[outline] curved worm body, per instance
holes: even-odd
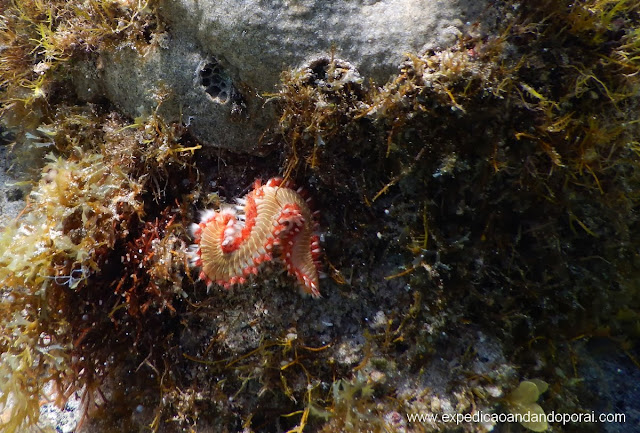
[[[286,266],[288,273],[296,277],[305,292],[315,297],[320,297],[319,287],[318,260],[321,252],[312,213],[301,191],[292,189],[289,184],[278,178],[272,178],[263,186],[259,180],[254,184],[254,189],[244,199],[238,199],[238,206],[223,208],[219,211],[204,211],[200,224],[192,224],[191,228],[197,247],[193,263],[201,267],[200,278],[210,284],[215,283],[227,288],[235,284],[243,284],[249,274],[257,274],[259,265],[263,262],[272,260],[272,255],[276,246]]]

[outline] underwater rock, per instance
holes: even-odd
[[[241,92],[229,74],[216,59],[205,52],[192,40],[184,35],[165,34],[161,42],[140,48],[126,42],[112,49],[102,51],[96,60],[82,63],[75,69],[74,82],[79,98],[89,101],[98,101],[105,97],[114,104],[125,114],[133,118],[150,116],[153,112],[160,115],[165,122],[182,122],[200,142],[214,146],[239,151],[250,151],[256,144],[267,126],[267,120],[273,118],[273,105],[264,105],[264,100],[245,89]]]
[[[101,52],[96,60],[82,64],[74,77],[78,94],[87,101],[106,97],[130,117],[144,116],[156,110],[168,121],[181,120],[198,140],[216,147],[251,152],[267,127],[275,123],[274,104],[267,102],[269,93],[276,92],[282,71],[312,65],[319,58],[335,57],[349,63],[364,77],[382,84],[397,70],[407,53],[420,53],[426,50],[444,48],[455,44],[462,32],[474,29],[490,30],[496,17],[485,1],[429,1],[416,3],[409,0],[316,2],[312,0],[266,3],[253,0],[248,2],[179,0],[161,1],[158,10],[168,25],[166,32],[154,36],[149,46],[141,48],[127,42]]]
[[[193,34],[200,44],[231,67],[237,79],[260,91],[272,91],[278,82],[282,70],[302,66],[316,57],[329,55],[333,50],[336,57],[354,64],[361,74],[383,83],[395,72],[407,53],[421,53],[428,49],[445,48],[455,43],[459,34],[467,26],[489,18],[489,14],[483,14],[489,2],[460,0],[452,1],[433,0],[417,2],[410,0],[347,0],[328,2],[312,0],[265,2],[256,0],[246,1],[216,1],[180,0],[165,1],[160,10],[177,31]]]

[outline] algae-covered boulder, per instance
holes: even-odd
[[[98,60],[80,65],[75,79],[78,92],[83,99],[96,100],[105,96],[129,116],[136,117],[153,112],[161,100],[159,112],[167,121],[181,120],[199,140],[214,146],[240,151],[254,151],[264,131],[274,120],[273,104],[268,101],[269,93],[275,92],[282,71],[312,65],[317,58],[334,56],[354,66],[363,77],[383,83],[396,71],[406,54],[447,47],[456,43],[459,35],[473,28],[487,29],[495,18],[493,12],[487,13],[487,1],[435,1],[414,2],[407,0],[321,2],[314,0],[287,2],[181,0],[160,2],[158,12],[166,23],[165,32],[155,35],[151,45],[141,49],[128,42],[101,51]]]

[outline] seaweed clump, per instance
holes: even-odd
[[[363,99],[367,96],[362,85],[364,81],[352,64],[332,57],[313,60],[307,67],[295,71],[286,71],[282,76],[283,85],[276,97],[282,102],[282,112],[279,121],[279,129],[286,131],[286,151],[285,177],[294,176],[300,167],[308,166],[318,172],[328,182],[341,174],[332,170],[331,158],[355,160],[360,155],[353,155],[347,152],[337,155],[332,152],[328,154],[325,144],[340,135],[345,140],[351,138],[360,140],[360,137],[351,137],[351,133],[360,135],[365,128],[359,127],[355,119],[364,105]],[[325,170],[317,170],[321,166]]]
[[[0,5],[0,87],[0,110],[4,123],[23,130],[36,129],[43,117],[50,114],[49,100],[58,95],[61,83],[69,79],[71,60],[89,57],[94,52],[126,39],[141,50],[153,43],[155,35],[161,31],[155,14],[153,1],[141,2],[91,0],[84,2],[25,0],[27,1],[1,0]]]
[[[3,385],[0,394],[2,406],[11,408],[9,421],[2,429],[7,432],[20,431],[22,426],[32,424],[38,420],[40,399],[45,393],[43,387],[49,382],[54,382],[62,396],[66,395],[70,376],[72,337],[69,321],[69,305],[71,293],[86,287],[88,279],[101,269],[107,253],[113,249],[120,230],[126,231],[131,215],[142,210],[138,187],[125,173],[104,163],[103,155],[86,153],[77,148],[75,157],[66,159],[52,156],[43,171],[41,180],[29,197],[29,204],[18,223],[7,226],[1,235],[0,278],[3,282],[2,295],[2,317],[0,322],[2,354],[0,368]]]
[[[182,286],[187,255],[182,225],[178,223],[183,211],[178,205],[159,210],[147,203],[163,202],[173,190],[159,187],[170,165],[178,170],[188,165],[188,151],[181,145],[178,133],[154,117],[129,125],[115,114],[102,115],[86,110],[69,117],[58,111],[58,116],[47,128],[58,155],[50,154],[20,216],[5,227],[0,236],[0,269],[2,313],[0,317],[0,345],[2,350],[0,400],[8,421],[1,426],[5,432],[19,431],[38,422],[41,398],[52,398],[60,404],[76,392],[80,392],[86,413],[104,399],[103,390],[113,376],[130,360],[157,362],[163,355],[151,356],[152,347],[166,341],[147,330],[156,329],[161,333],[176,310],[175,305],[183,296]],[[158,216],[145,221],[147,212]],[[133,353],[124,348],[139,347]]]
[[[336,210],[321,222],[327,227],[326,250],[332,262],[334,282],[343,285],[342,296],[365,298],[371,289],[378,298],[395,297],[390,325],[400,331],[391,338],[373,338],[372,357],[389,351],[405,361],[408,376],[447,344],[437,336],[437,330],[460,336],[472,329],[489,329],[524,375],[541,376],[551,384],[547,404],[557,410],[571,410],[587,402],[577,381],[579,363],[573,350],[579,340],[604,336],[616,342],[621,351],[636,365],[639,294],[637,287],[637,219],[639,175],[637,140],[639,22],[637,5],[623,0],[530,3],[509,13],[501,35],[489,37],[473,27],[451,48],[410,55],[396,77],[382,86],[359,83],[333,89],[302,78],[310,75],[307,69],[285,76],[281,96],[284,114],[277,132],[290,147],[286,157],[292,173],[304,173],[316,181],[321,208]],[[463,382],[458,388],[474,391],[487,404],[497,404],[497,399],[481,389],[497,382],[506,389],[517,386],[515,375],[492,371]],[[419,293],[421,308],[414,310],[406,291]],[[472,342],[464,358],[479,356]],[[323,71],[339,68],[340,62],[332,59]],[[348,222],[351,234],[340,229]]]

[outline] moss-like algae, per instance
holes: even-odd
[[[357,231],[343,238],[329,255],[339,258],[352,242],[365,242],[369,250],[387,249],[398,240],[411,254],[403,265],[386,277],[408,282],[408,287],[423,291],[427,309],[393,341],[411,341],[407,365],[422,361],[429,350],[424,330],[415,335],[415,323],[430,322],[434,313],[445,320],[448,331],[472,323],[497,328],[503,345],[515,348],[514,361],[523,366],[542,359],[549,367],[565,356],[568,375],[578,375],[571,347],[576,337],[607,335],[621,343],[621,351],[637,364],[628,339],[636,336],[617,312],[638,309],[638,294],[635,285],[634,259],[638,174],[636,147],[637,126],[637,6],[625,1],[591,1],[574,3],[545,2],[524,7],[498,39],[467,35],[452,49],[410,56],[399,75],[382,87],[337,88],[329,98],[326,89],[311,84],[294,93],[286,86],[300,86],[297,80],[287,76],[283,96],[284,111],[313,100],[302,113],[287,114],[287,119],[306,119],[302,126],[340,120],[318,147],[317,128],[305,136],[308,129],[286,128],[281,132],[294,147],[289,162],[321,179],[328,187],[323,196],[333,196],[327,207],[338,210],[355,227],[365,227],[388,241],[385,246]],[[550,371],[558,394],[572,395],[576,384]],[[366,215],[384,210],[394,221],[375,225]],[[335,264],[341,276],[349,273],[350,264],[362,259],[356,252],[354,260]],[[358,156],[358,180],[348,174],[354,165],[344,153]],[[349,210],[339,207],[349,194]],[[306,159],[296,158],[305,151]],[[561,383],[572,384],[561,390]]]
[[[102,131],[92,128],[78,130],[69,127],[69,122],[53,124],[57,128],[51,136],[66,156],[48,156],[39,181],[34,187],[20,216],[5,227],[0,238],[2,246],[0,278],[3,282],[2,295],[2,375],[4,384],[0,394],[9,420],[3,431],[19,431],[36,421],[40,402],[45,395],[63,401],[76,391],[81,391],[87,408],[91,407],[101,385],[109,374],[109,364],[124,342],[146,345],[153,341],[139,335],[147,323],[148,310],[159,313],[166,309],[175,313],[171,300],[181,296],[181,284],[186,264],[186,246],[176,217],[182,211],[178,208],[159,214],[159,218],[145,223],[143,198],[146,190],[157,191],[155,183],[162,179],[151,164],[158,150],[148,132],[151,121],[129,129],[123,122],[115,129],[116,118],[103,119],[88,112],[83,114],[88,125],[105,125]],[[134,177],[140,166],[132,161],[143,161],[147,164],[145,176]],[[101,334],[111,328],[119,336],[107,343]],[[97,141],[70,149],[64,142],[84,142],[89,137]],[[180,146],[176,144],[169,149],[170,158],[174,158]],[[131,146],[124,154],[114,153],[112,145],[121,150],[127,145]],[[53,383],[57,386],[45,394],[43,386]],[[154,145],[152,152],[144,153],[145,143]],[[123,275],[114,281],[105,276]],[[129,157],[131,164],[123,163]]]

